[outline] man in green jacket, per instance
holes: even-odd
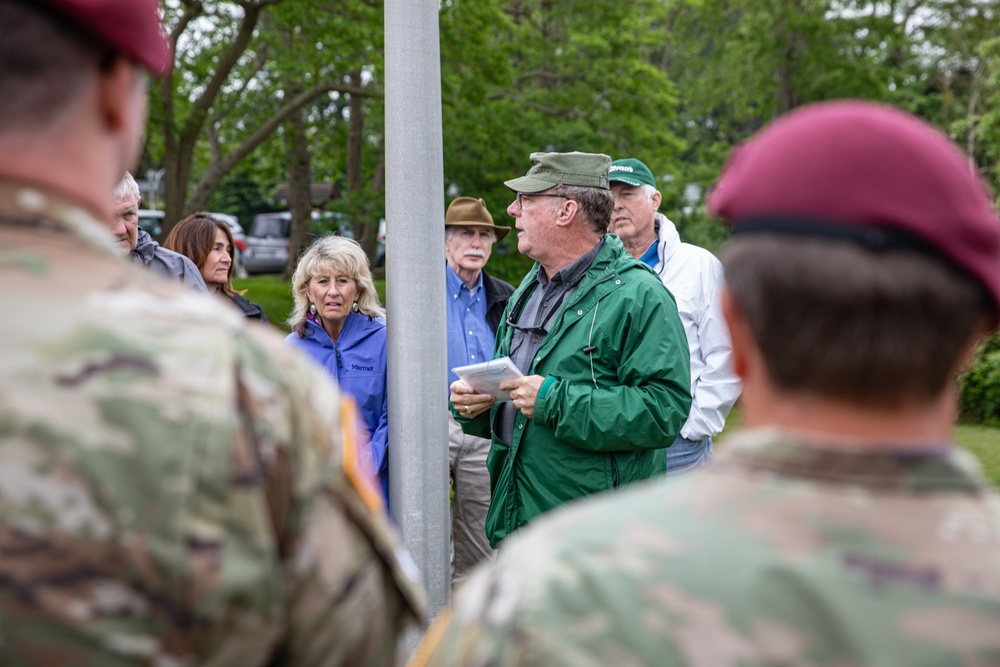
[[[510,391],[511,400],[498,402],[490,395],[477,393],[461,379],[451,385],[451,400],[456,416],[467,433],[493,438],[487,462],[491,479],[491,499],[485,530],[494,548],[511,533],[543,513],[576,498],[654,476],[665,464],[665,447],[672,443],[687,417],[690,406],[688,346],[673,298],[652,271],[628,255],[617,236],[606,234],[615,202],[608,183],[609,156],[574,152],[531,154],[532,166],[526,176],[504,183],[517,195],[506,211],[515,218],[519,251],[537,262],[511,297],[498,330],[496,352],[510,357],[525,377],[506,381],[499,388]]]

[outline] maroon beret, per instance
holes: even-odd
[[[733,152],[708,200],[708,211],[732,222],[734,234],[749,230],[790,231],[854,239],[872,246],[922,245],[947,258],[983,283],[1000,309],[1000,224],[986,187],[963,154],[937,129],[909,113],[868,102],[841,101],[809,105],[781,117]]]
[[[170,48],[164,36],[159,16],[157,0],[42,0],[47,4],[67,18],[69,22],[94,36],[102,43],[109,45],[138,62],[155,75],[163,75],[169,71],[171,63]]]

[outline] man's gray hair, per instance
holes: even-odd
[[[651,199],[659,191],[655,187],[649,184],[643,184],[641,186],[643,191],[646,195],[647,199]]]
[[[141,196],[138,184],[130,173],[126,171],[123,178],[114,191],[114,200],[118,202],[129,199],[140,200]]]
[[[555,194],[560,194],[578,203],[581,216],[587,226],[592,232],[602,235],[607,232],[615,204],[614,195],[610,189],[585,186],[574,186],[561,184],[546,191]],[[554,200],[552,206],[558,207],[559,203]]]

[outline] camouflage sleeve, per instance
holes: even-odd
[[[241,401],[244,407],[250,475],[255,459],[262,462],[269,514],[286,576],[286,635],[282,641],[283,660],[295,665],[395,665],[397,640],[405,624],[421,619],[424,596],[406,566],[409,562],[388,525],[376,483],[362,463],[356,448],[357,412],[351,400],[339,396],[336,388],[303,357],[269,339],[247,339],[241,362]],[[261,359],[279,356],[281,382],[260,382]],[[264,356],[257,345],[272,347]]]
[[[527,665],[546,665],[551,664],[539,655],[540,660],[532,659],[524,642],[526,636],[520,622],[521,613],[525,611],[520,606],[517,577],[511,573],[504,576],[501,569],[493,565],[479,570],[465,581],[452,607],[442,611],[428,629],[406,667],[475,667],[483,665],[494,667],[523,667]]]

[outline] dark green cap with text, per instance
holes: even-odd
[[[637,187],[645,184],[656,188],[655,180],[649,168],[642,162],[634,158],[627,158],[613,161],[609,171],[609,180],[612,182],[620,182]]]
[[[566,185],[609,189],[608,173],[612,160],[608,155],[577,152],[561,153],[545,153],[537,152],[530,155],[532,165],[525,176],[505,181],[505,185],[514,192],[531,193],[540,192],[559,185]]]

